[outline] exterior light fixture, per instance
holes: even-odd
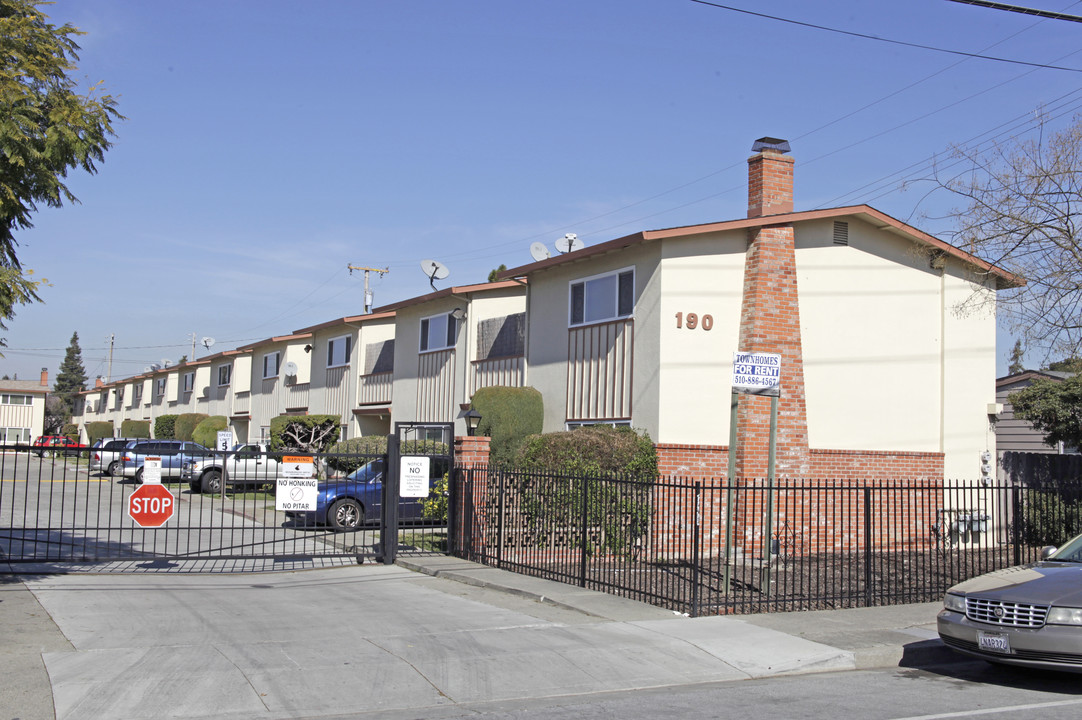
[[[451,316],[457,321],[461,322],[466,316],[466,311],[461,308],[456,308],[451,312]]]
[[[460,412],[458,417],[463,418],[466,424],[467,432],[467,436],[475,436],[478,427],[483,416],[475,409],[471,407],[467,410]]]

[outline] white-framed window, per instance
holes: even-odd
[[[572,430],[581,427],[596,425],[604,425],[612,427],[631,427],[631,420],[585,420],[583,421],[569,421],[565,423],[567,430]]]
[[[634,268],[628,268],[574,281],[569,284],[569,325],[574,326],[597,323],[627,317],[632,314],[634,303]]]
[[[232,365],[230,364],[218,366],[218,386],[228,386],[231,381],[231,375]]]
[[[421,318],[420,329],[420,352],[440,350],[454,347],[457,336],[457,320],[449,313]]]
[[[192,391],[194,387],[194,378],[195,374],[193,370],[192,372],[183,373],[182,380],[182,391],[186,393]]]
[[[329,339],[327,345],[327,368],[344,366],[349,364],[352,347],[352,337],[348,335]]]
[[[31,405],[33,401],[33,397],[30,395],[18,394],[5,394],[0,395],[0,404],[7,405]]]
[[[276,351],[263,356],[263,379],[269,379],[277,377],[279,372],[280,358],[280,351]]]
[[[138,382],[133,385],[132,402],[132,407],[136,406],[140,403],[142,399],[142,395],[143,387],[142,382]]]
[[[156,379],[155,391],[156,395],[161,396],[165,394],[166,390],[167,379],[164,377]]]
[[[1,441],[8,444],[19,443],[30,443],[30,429],[26,428],[0,428],[0,433]]]

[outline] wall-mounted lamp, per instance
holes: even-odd
[[[313,348],[314,347],[310,344],[306,344],[303,349],[306,353],[310,353]]]
[[[465,319],[467,314],[465,310],[461,308],[455,308],[451,313],[451,315],[455,320],[460,322]]]
[[[459,417],[465,420],[468,436],[474,436],[481,420],[482,416],[477,410],[471,407],[467,410],[464,410],[459,413]]]

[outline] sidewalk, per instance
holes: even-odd
[[[75,718],[285,718],[367,714],[410,717],[449,717],[494,701],[526,700],[870,667],[927,664],[954,659],[935,639],[934,625],[938,604],[773,615],[687,618],[656,607],[563,584],[518,575],[447,557],[406,559],[397,566],[368,565],[267,572],[212,572],[205,561],[196,572],[180,566],[142,574],[3,574],[10,568],[0,563],[0,622],[5,629],[0,646],[0,717]]]

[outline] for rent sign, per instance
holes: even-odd
[[[780,384],[781,354],[765,353],[741,352],[734,352],[733,367],[733,379],[732,386],[734,391],[751,394],[774,395],[780,395]]]

